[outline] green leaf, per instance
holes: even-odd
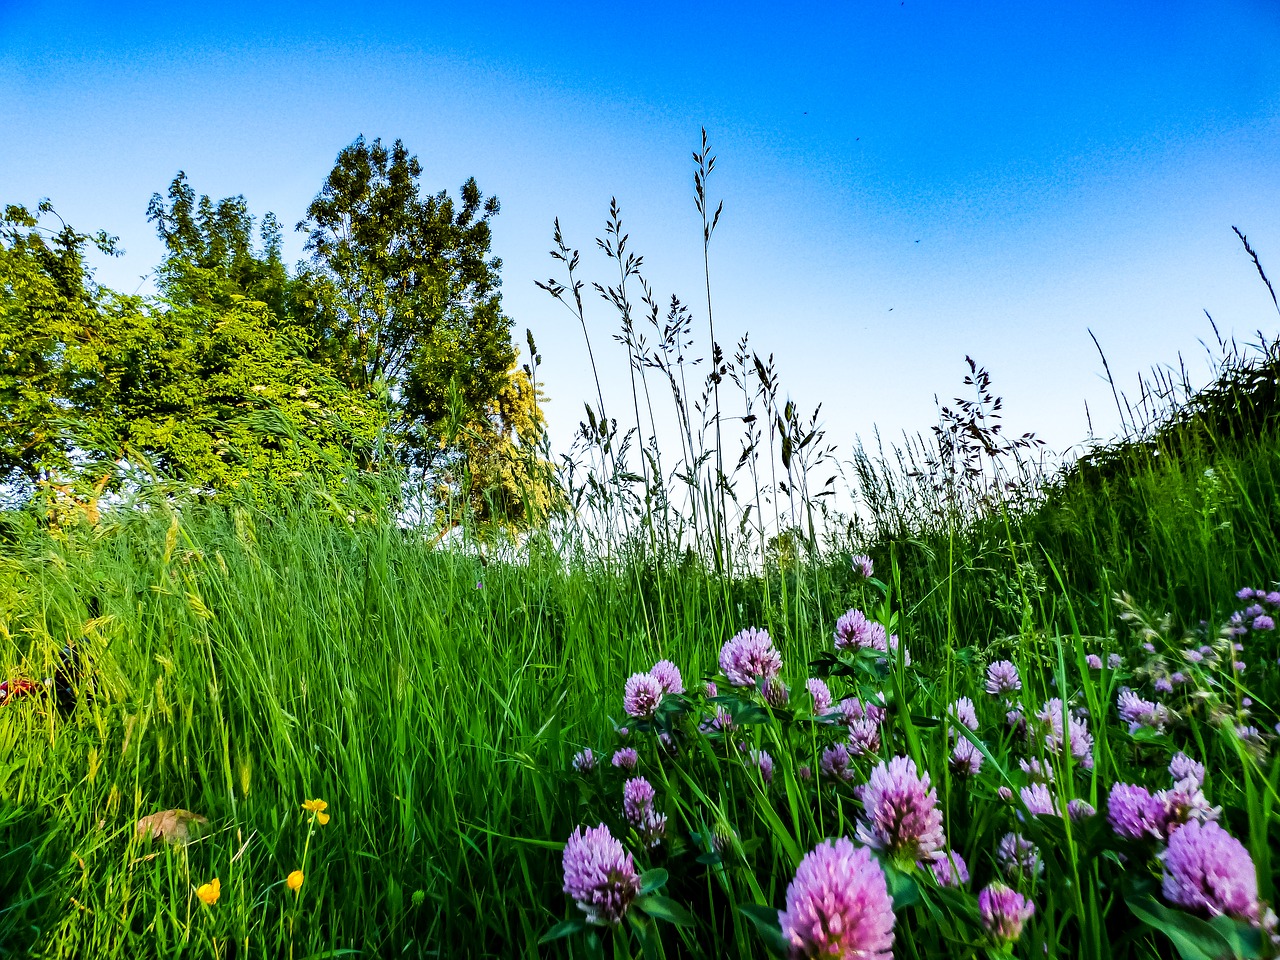
[[[778,911],[770,906],[761,904],[740,904],[738,910],[751,921],[756,928],[767,950],[775,956],[784,957],[789,954],[789,946],[782,934],[778,920]]]
[[[1250,960],[1261,955],[1261,931],[1247,922],[1225,915],[1220,915],[1211,919],[1210,923],[1232,946],[1237,956]]]
[[[1181,911],[1171,910],[1151,897],[1130,898],[1126,901],[1133,915],[1143,923],[1169,937],[1183,960],[1233,960],[1239,956],[1228,940],[1213,926],[1201,919]]]
[[[669,922],[679,926],[696,926],[696,919],[688,910],[672,899],[655,894],[650,894],[639,898],[635,902],[635,906],[651,917]]]
[[[579,932],[587,926],[584,918],[571,918],[558,923],[540,937],[538,942],[542,944],[569,936]]]
[[[653,892],[661,888],[667,882],[668,876],[668,872],[662,868],[654,868],[643,873],[640,877],[640,895],[642,896]]]
[[[888,890],[893,900],[893,909],[896,911],[919,902],[920,898],[919,889],[913,878],[886,861],[881,864],[885,873]]]

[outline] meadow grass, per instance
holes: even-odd
[[[1071,685],[1090,706],[1098,765],[1074,789],[1100,809],[1111,783],[1162,768],[1163,745],[1134,744],[1108,726],[1118,675],[1082,669],[1085,652],[1121,650],[1131,659],[1133,636],[1111,598],[1126,590],[1140,610],[1172,614],[1168,642],[1203,619],[1217,625],[1237,606],[1237,588],[1275,582],[1280,448],[1273,424],[1256,436],[1155,458],[1137,451],[1107,477],[1070,476],[1033,511],[1002,513],[872,545],[888,599],[851,571],[848,548],[784,559],[756,572],[721,577],[696,561],[647,560],[642,553],[566,563],[549,550],[491,563],[383,519],[347,520],[306,502],[265,512],[245,502],[172,505],[160,496],[112,512],[99,524],[40,525],[31,514],[12,520],[0,580],[0,661],[6,674],[48,675],[64,642],[82,650],[93,677],[67,716],[46,699],[16,701],[0,710],[0,946],[10,956],[504,956],[590,949],[581,934],[538,947],[539,937],[574,912],[561,889],[561,846],[578,824],[593,825],[617,804],[621,773],[606,769],[627,677],[664,657],[678,664],[690,688],[716,672],[721,644],[749,624],[771,632],[797,700],[811,660],[830,648],[835,618],[854,605],[893,619],[914,661],[879,676],[879,687],[901,698],[893,738],[934,777],[950,835],[973,861],[1004,832],[991,796],[1009,745],[991,706],[981,703],[991,779],[963,785],[946,774],[948,742],[935,722],[959,694],[975,694],[983,663],[1006,657],[1020,664],[1032,705]],[[850,835],[858,806],[851,795],[814,794],[798,774],[802,756],[819,765],[823,730],[761,722],[751,740],[778,762],[772,794],[733,751],[706,749],[667,769],[650,750],[640,769],[659,787],[673,820],[667,892],[697,916],[696,925],[644,941],[670,955],[763,954],[765,944],[739,905],[779,906],[800,855],[824,836]],[[1169,941],[1130,920],[1101,858],[1076,857],[1070,832],[1049,860],[1070,882],[1034,884],[1041,914],[1023,948],[1056,956],[1170,956]],[[1262,895],[1270,896],[1277,764],[1236,750],[1211,724],[1191,723],[1225,820],[1258,862]],[[903,908],[918,936],[898,936],[898,956],[967,955],[979,942],[933,901]],[[137,841],[133,824],[144,815],[177,806],[209,817],[210,829],[187,847]],[[1275,644],[1251,669],[1249,690],[1268,736],[1276,702]],[[716,818],[733,829],[745,866],[731,870],[695,859]],[[569,757],[592,745],[606,770],[589,782],[573,773]],[[302,803],[323,798],[333,819],[320,827]],[[220,899],[206,907],[196,889],[217,876]],[[306,877],[295,894],[285,879],[299,868]],[[869,679],[848,675],[849,693]]]

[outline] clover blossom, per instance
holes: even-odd
[[[638,763],[638,752],[633,748],[627,747],[615,751],[611,759],[611,764],[615,767],[625,770],[630,771],[635,769]]]
[[[719,657],[719,662],[722,672],[733,686],[742,687],[754,686],[758,680],[769,679],[778,675],[782,667],[781,658],[767,632],[750,626],[738,633],[723,645]]]
[[[984,759],[982,754],[974,744],[967,739],[959,739],[956,744],[949,759],[950,769],[955,776],[962,778],[976,776],[980,769]]]
[[[1108,820],[1116,834],[1131,840],[1164,839],[1165,833],[1163,802],[1140,785],[1118,783],[1112,786],[1107,802]]]
[[[869,649],[884,653],[888,652],[887,631],[883,625],[868,618],[860,609],[850,609],[838,618],[834,634],[834,645],[837,650],[849,650]]]
[[[878,725],[883,723],[887,714],[886,708],[882,705],[874,703],[869,700],[865,703],[856,697],[850,697],[840,701],[839,710],[848,724],[861,719],[869,720]]]
[[[1192,820],[1173,834],[1162,857],[1165,871],[1162,886],[1163,895],[1171,903],[1212,916],[1226,914],[1248,921],[1257,921],[1259,912],[1256,869],[1247,849],[1215,822],[1199,823]]]
[[[1090,803],[1082,799],[1072,799],[1067,806],[1069,818],[1074,822],[1079,822],[1092,817],[1096,815],[1097,811],[1095,807]]]
[[[1051,698],[1037,715],[1040,722],[1048,727],[1044,740],[1046,749],[1053,753],[1059,753],[1065,747],[1076,762],[1086,769],[1090,769],[1094,766],[1093,749],[1093,737],[1088,731],[1085,721],[1072,713],[1066,717],[1066,724],[1064,729],[1064,704],[1060,698]]]
[[[1139,698],[1129,687],[1122,687],[1117,698],[1118,712],[1121,720],[1129,724],[1130,735],[1145,726],[1162,733],[1166,724],[1170,721],[1170,714],[1167,708],[1161,704]]]
[[[630,716],[639,719],[652,718],[664,694],[664,689],[660,680],[651,673],[635,673],[626,681],[623,702],[624,710]]]
[[[813,701],[813,712],[818,715],[826,714],[832,706],[833,699],[827,684],[819,678],[809,678],[806,682],[806,687]]]
[[[913,863],[931,858],[944,844],[942,813],[938,808],[936,790],[932,789],[928,772],[920,776],[912,758],[898,756],[886,763],[882,761],[872,772],[861,794],[864,813],[856,828],[856,836],[864,843],[887,854],[898,863]]]
[[[987,669],[985,689],[988,694],[995,696],[1017,693],[1023,688],[1017,668],[1011,661],[1003,660],[990,664]]]
[[[940,887],[960,887],[969,882],[970,876],[967,864],[957,851],[940,851],[933,855],[932,859],[928,861],[928,867],[935,880]]]
[[[847,839],[824,840],[802,859],[786,893],[786,909],[779,912],[778,918],[783,937],[789,945],[791,958],[859,958],[863,960],[892,960],[894,914],[883,870],[865,847],[856,847]]]
[[[873,575],[873,563],[870,557],[864,554],[859,554],[852,557],[851,562],[854,572],[858,574],[864,579],[870,579]]]
[[[961,697],[951,705],[950,712],[958,722],[973,732],[977,732],[979,727],[975,705],[970,697]],[[951,728],[951,735],[956,736],[955,729]]]
[[[825,777],[837,777],[844,780],[851,780],[854,774],[851,764],[850,751],[844,743],[837,743],[823,751],[820,762],[820,772]]]
[[[848,746],[849,752],[855,756],[864,756],[878,753],[881,746],[881,737],[879,725],[869,718],[851,720],[848,726],[849,731]]]
[[[1024,787],[1020,791],[1020,796],[1030,815],[1034,816],[1051,815],[1058,815],[1058,810],[1054,798],[1047,786],[1041,783],[1035,783]]]
[[[664,835],[667,822],[667,816],[657,812],[654,805],[656,793],[651,784],[642,776],[625,781],[623,789],[623,813],[626,820],[650,846],[656,846]]]
[[[1197,784],[1203,785],[1205,777],[1205,770],[1204,765],[1194,760],[1183,752],[1179,752],[1173,756],[1168,768],[1168,772],[1175,783],[1192,778]]]
[[[604,824],[594,828],[578,827],[565,845],[562,861],[564,874],[563,889],[583,912],[590,923],[602,925],[619,923],[639,893],[640,881],[632,856],[610,833]]]
[[[1162,836],[1168,838],[1181,827],[1192,821],[1205,822],[1217,820],[1222,810],[1210,804],[1199,783],[1190,777],[1177,783],[1170,789],[1155,793],[1153,809],[1159,818]]]
[[[770,754],[765,751],[753,749],[750,754],[751,761],[756,764],[761,774],[763,781],[767,784],[771,784],[774,773],[774,761]]]
[[[979,915],[984,928],[1000,945],[1006,946],[1015,942],[1020,938],[1024,924],[1036,913],[1034,903],[1002,883],[994,882],[981,891],[978,898]]]
[[[1037,758],[1019,761],[1020,767],[1030,783],[1042,783],[1051,784],[1055,781],[1053,767]]]
[[[574,754],[572,761],[572,766],[575,772],[586,774],[592,772],[596,766],[596,758],[591,748],[586,748]]]
[[[684,693],[684,686],[680,671],[672,661],[664,659],[659,661],[651,668],[650,673],[660,684],[664,693],[678,695]]]
[[[1042,872],[1043,868],[1038,849],[1032,842],[1014,831],[1004,835],[998,844],[996,858],[998,864],[1005,875],[1012,879],[1020,875],[1035,876]]]

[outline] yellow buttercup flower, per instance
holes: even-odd
[[[220,894],[220,880],[215,877],[211,882],[200,885],[196,891],[197,895],[206,905],[211,906],[215,904],[219,898]]]
[[[327,824],[330,819],[330,815],[326,812],[327,808],[327,802],[319,799],[305,801],[302,807],[305,811],[312,813],[317,822],[322,826]]]
[[[302,885],[305,879],[303,871],[299,870],[295,870],[288,875],[286,882],[288,887],[296,893]]]

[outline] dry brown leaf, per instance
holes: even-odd
[[[200,832],[200,828],[208,824],[207,818],[187,810],[176,808],[155,813],[142,818],[137,822],[136,833],[139,838],[148,840],[163,839],[167,842],[177,844],[186,844]]]

